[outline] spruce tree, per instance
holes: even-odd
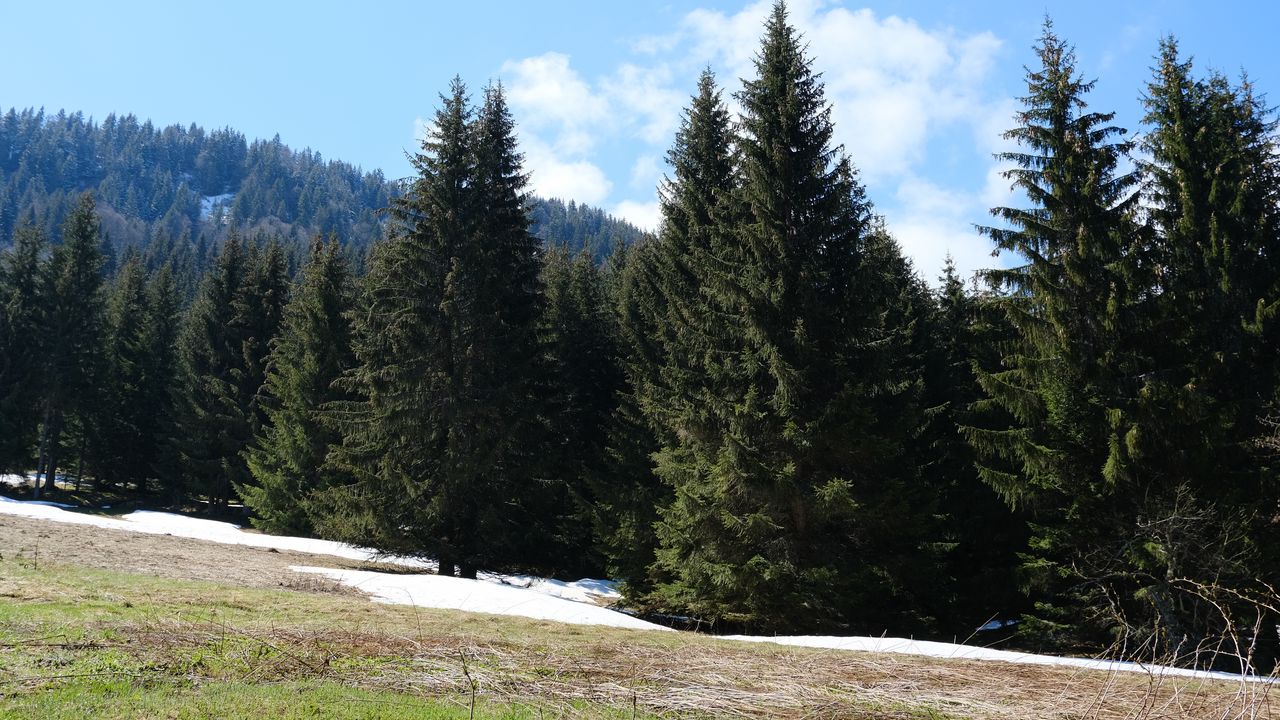
[[[179,342],[182,326],[183,295],[172,271],[166,266],[151,274],[147,284],[147,303],[146,320],[142,334],[146,355],[141,383],[148,390],[144,400],[147,410],[140,415],[139,427],[144,439],[141,449],[143,460],[149,464],[144,470],[147,478],[161,478],[167,449],[173,440],[175,400],[179,395],[176,384],[181,368]],[[144,483],[139,489],[149,492],[150,486]]]
[[[255,512],[254,525],[269,532],[307,535],[314,531],[307,511],[312,493],[331,484],[324,462],[330,446],[338,443],[341,437],[319,420],[324,405],[345,399],[332,384],[355,364],[351,348],[350,315],[354,291],[350,268],[335,238],[323,243],[317,238],[313,243],[309,261],[303,269],[301,281],[285,307],[282,330],[271,354],[264,390],[267,421],[258,432],[254,447],[247,451],[246,459],[257,484],[238,487],[246,505]]]
[[[522,509],[538,502],[527,461],[538,435],[535,381],[540,354],[536,322],[541,311],[537,242],[529,235],[523,209],[525,180],[515,148],[511,122],[500,88],[488,90],[478,118],[469,108],[464,85],[456,79],[436,115],[432,131],[414,161],[419,174],[406,194],[392,203],[395,232],[373,255],[353,343],[359,366],[343,380],[357,400],[336,404],[331,415],[344,437],[331,456],[335,471],[349,475],[354,483],[324,493],[329,510],[319,524],[322,532],[389,551],[437,556],[442,574],[452,574],[456,567],[471,578],[480,564],[508,562],[531,549],[518,547]]]
[[[1132,610],[1130,624],[1165,647],[1205,643],[1231,632],[1219,608],[1239,605],[1240,594],[1277,581],[1276,531],[1268,513],[1257,508],[1275,506],[1274,472],[1253,441],[1263,430],[1258,419],[1267,413],[1268,391],[1280,380],[1275,316],[1280,298],[1280,271],[1272,260],[1280,250],[1280,166],[1275,157],[1274,122],[1246,82],[1235,87],[1218,73],[1196,79],[1171,38],[1163,42],[1145,100],[1150,130],[1143,143],[1150,159],[1142,165],[1150,200],[1148,239],[1139,266],[1147,291],[1141,304],[1141,367],[1131,429],[1124,448],[1134,477],[1144,484],[1134,544],[1143,549],[1130,553],[1128,572],[1147,604]],[[1196,586],[1223,588],[1221,597],[1209,598]]]
[[[62,244],[55,248],[48,264],[46,304],[41,332],[41,419],[39,471],[44,475],[43,488],[37,483],[37,496],[42,489],[53,489],[57,469],[64,457],[62,445],[67,418],[73,418],[84,434],[89,414],[101,386],[103,333],[101,232],[93,197],[87,193],[81,196],[62,227]]]
[[[40,364],[43,316],[47,305],[43,296],[47,242],[43,232],[34,226],[21,226],[14,232],[14,246],[0,256],[0,468],[25,472],[32,466],[41,385]]]
[[[999,362],[999,347],[1009,331],[1001,313],[987,308],[987,298],[966,287],[949,255],[934,293],[934,311],[925,326],[926,346],[922,350],[926,425],[915,440],[912,454],[930,498],[928,504],[934,521],[929,529],[933,547],[940,549],[932,569],[936,579],[933,591],[922,598],[929,614],[938,619],[938,631],[944,636],[972,631],[976,621],[1017,618],[1028,604],[1017,583],[1018,554],[1026,547],[1025,518],[1011,510],[979,476],[975,467],[976,455],[959,428],[975,423],[973,405],[985,398],[973,369],[990,367]]]
[[[1078,77],[1074,52],[1047,24],[1036,48],[1040,66],[1027,70],[1028,91],[1017,127],[1005,134],[1024,149],[1000,155],[1017,166],[1005,174],[1034,204],[1030,209],[1000,208],[992,210],[1007,226],[984,229],[1000,249],[1026,262],[1011,269],[988,271],[987,278],[1006,293],[994,299],[1014,331],[999,366],[981,368],[977,379],[990,400],[977,402],[974,409],[1006,412],[1009,425],[973,422],[964,431],[978,453],[982,477],[1012,506],[1029,512],[1034,535],[1022,569],[1039,605],[1024,631],[1058,644],[1104,640],[1110,587],[1103,580],[1108,572],[1097,564],[1116,543],[1133,521],[1128,504],[1131,474],[1124,450],[1131,401],[1133,304],[1137,292],[1132,259],[1138,241],[1133,221],[1136,176],[1118,172],[1118,163],[1129,147],[1120,128],[1109,125],[1113,114],[1088,112],[1085,97],[1093,85]]]
[[[214,504],[224,505],[231,499],[231,476],[238,476],[236,464],[242,462],[239,455],[251,437],[250,397],[245,397],[237,383],[245,374],[242,328],[244,324],[237,312],[246,306],[240,299],[250,271],[247,252],[239,236],[233,233],[223,245],[213,268],[203,279],[197,296],[185,318],[178,343],[181,366],[175,402],[173,430],[164,465],[170,489],[176,494],[204,495]]]
[[[704,289],[720,326],[701,355],[707,364],[696,374],[688,403],[702,426],[675,427],[680,457],[658,465],[677,495],[659,525],[659,597],[709,617],[739,621],[765,628],[842,626],[856,620],[877,624],[892,614],[891,574],[865,544],[891,526],[902,508],[892,500],[901,485],[894,471],[911,413],[904,403],[910,383],[894,375],[887,353],[897,329],[884,326],[886,305],[898,294],[897,247],[878,231],[850,161],[832,142],[832,126],[821,83],[780,2],[770,15],[756,63],[757,74],[737,97],[744,110],[738,142],[740,186],[733,196],[743,213],[706,272],[715,282]]]
[[[267,420],[264,390],[272,345],[280,331],[289,288],[288,267],[284,248],[273,238],[264,245],[251,244],[249,248],[248,273],[234,300],[235,315],[233,329],[240,343],[239,364],[233,376],[236,394],[246,411],[247,433],[239,453],[246,450]],[[246,486],[253,481],[246,464],[235,463],[236,475],[230,479],[234,487]]]
[[[152,460],[147,445],[154,440],[148,430],[155,408],[149,401],[154,392],[164,393],[168,388],[149,388],[146,367],[151,361],[151,349],[145,338],[149,302],[147,297],[146,280],[140,256],[135,252],[127,255],[119,273],[114,281],[107,307],[107,346],[108,380],[97,426],[95,455],[98,460],[101,485],[133,482],[141,487],[149,473]]]
[[[566,502],[574,507],[573,513],[554,510],[560,522],[552,534],[576,572],[602,569],[600,559],[611,551],[608,542],[601,548],[595,538],[607,536],[616,527],[610,504],[618,478],[612,473],[607,453],[610,423],[624,380],[617,356],[613,317],[602,272],[586,250],[571,258],[566,248],[549,248],[544,257],[543,282],[546,293],[545,319],[550,380],[546,414],[549,419],[550,441],[543,459],[545,476],[563,479],[565,492],[560,499],[562,509]]]
[[[656,239],[645,237],[634,245],[618,247],[610,258],[603,280],[614,327],[616,362],[623,372],[622,385],[615,394],[615,405],[606,423],[605,482],[594,489],[595,531],[610,577],[622,580],[622,590],[632,602],[643,602],[655,586],[651,571],[656,557],[658,511],[669,504],[674,492],[654,473],[652,456],[660,449],[657,429],[641,408],[641,384],[651,390],[661,361],[656,309],[661,307],[657,279]]]

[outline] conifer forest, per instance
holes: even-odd
[[[991,620],[1007,624],[1010,647],[1097,655],[1122,647],[1211,666],[1218,652],[1250,653],[1265,670],[1280,656],[1280,163],[1275,114],[1248,82],[1196,67],[1172,37],[1157,47],[1148,83],[1131,91],[1145,113],[1141,128],[1116,128],[1110,109],[1090,106],[1091,81],[1049,21],[1025,58],[1025,92],[1007,126],[1006,179],[1018,192],[981,227],[1001,258],[975,277],[910,263],[833,133],[832,109],[804,40],[779,2],[763,27],[752,76],[731,83],[707,70],[696,78],[668,154],[659,230],[647,234],[593,207],[532,196],[505,89],[456,81],[440,93],[410,179],[401,182],[274,141],[248,141],[238,132],[13,108],[0,117],[0,471],[33,473],[36,497],[56,496],[55,478],[133,493],[155,505],[238,513],[264,532],[323,537],[391,553],[439,559],[441,572],[473,578],[482,569],[618,578],[635,613],[724,632],[896,635],[952,640]]]

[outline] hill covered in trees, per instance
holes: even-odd
[[[667,155],[674,173],[661,187],[661,232],[608,253],[574,225],[607,228],[607,218],[579,207],[543,204],[544,220],[588,250],[546,249],[536,240],[511,118],[501,88],[488,87],[474,106],[460,81],[447,92],[415,161],[417,176],[387,198],[381,239],[355,258],[335,241],[311,240],[298,277],[289,272],[288,234],[236,230],[208,243],[207,267],[187,304],[174,266],[103,242],[113,216],[88,193],[76,196],[53,244],[41,223],[15,225],[13,248],[0,255],[0,467],[58,473],[217,508],[242,499],[266,532],[312,533],[400,554],[431,556],[466,577],[485,567],[619,577],[637,609],[703,620],[716,629],[964,637],[991,618],[1014,620],[1024,648],[1134,654],[1178,663],[1273,668],[1280,575],[1280,482],[1275,419],[1280,412],[1280,169],[1274,117],[1247,83],[1196,71],[1169,39],[1146,88],[1141,153],[1106,112],[1093,112],[1072,48],[1045,25],[1009,135],[1019,146],[1004,156],[1026,205],[996,208],[987,235],[1017,261],[970,288],[949,266],[934,290],[909,265],[833,134],[830,108],[804,45],[779,2],[767,20],[754,74],[733,96],[743,113],[734,122],[714,74],[703,73]]]
[[[0,116],[0,248],[11,244],[15,227],[28,223],[43,227],[55,243],[81,192],[93,191],[103,230],[115,252],[144,247],[157,238],[164,242],[188,241],[206,250],[221,243],[233,227],[246,236],[269,235],[289,246],[304,249],[312,236],[334,236],[360,252],[382,237],[385,220],[379,214],[402,189],[377,170],[368,172],[342,161],[325,159],[318,151],[292,149],[278,139],[250,141],[231,128],[208,131],[196,125],[156,127],[131,115],[110,115],[98,123],[78,112],[9,109]],[[598,209],[553,199],[530,198],[534,235],[551,244],[568,246],[574,253],[584,248],[601,262],[616,246],[634,242],[642,232]]]

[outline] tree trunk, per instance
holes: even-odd
[[[468,579],[476,579],[477,573],[477,569],[474,565],[466,563],[460,564],[460,577]]]
[[[76,493],[80,491],[83,477],[84,463],[87,441],[87,434],[83,431],[79,448],[75,486]]]
[[[41,431],[38,468],[33,491],[33,498],[39,499],[43,489],[53,490],[55,485],[57,463],[56,452],[60,437],[61,416],[52,401],[46,401]]]
[[[454,558],[442,556],[438,562],[438,575],[452,577],[455,575],[456,565]]]

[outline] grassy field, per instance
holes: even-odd
[[[1267,687],[1147,676],[734,643],[697,635],[562,625],[523,619],[375,604],[326,580],[305,576],[250,585],[168,577],[62,562],[52,547],[38,558],[18,540],[69,542],[65,536],[35,537],[35,521],[0,520],[0,718],[498,718],[805,717],[838,718],[1270,718]],[[131,533],[77,528],[79,542],[94,546],[108,531],[112,540],[128,544]]]

